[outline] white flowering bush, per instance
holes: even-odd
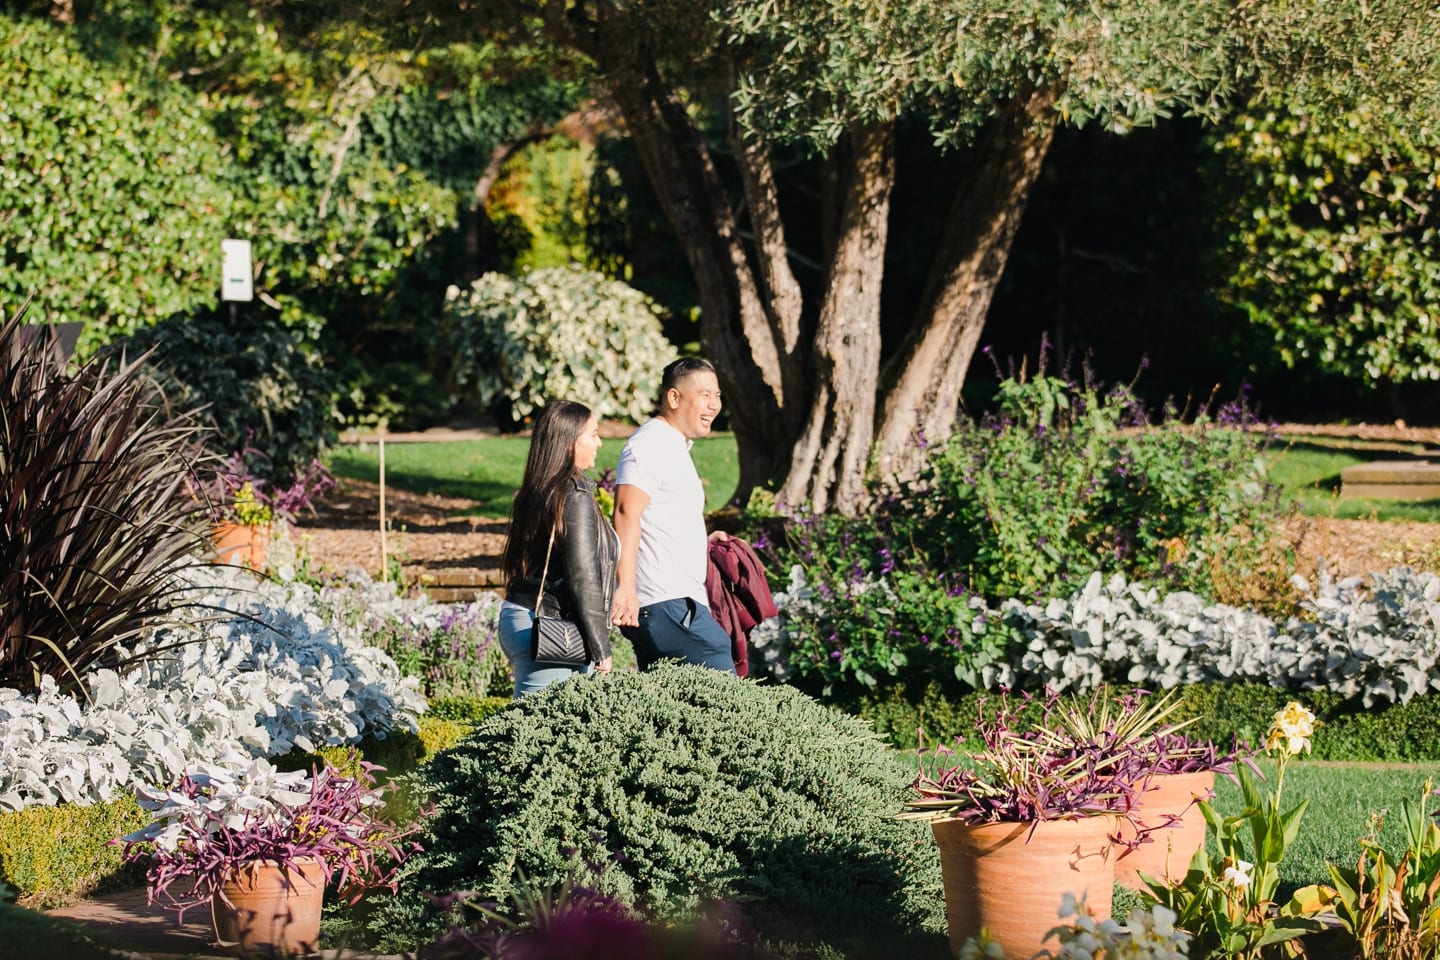
[[[1116,575],[1107,580],[1096,572],[1076,594],[1031,605],[1012,599],[992,608],[976,597],[962,598],[964,616],[956,615],[957,645],[969,659],[956,664],[982,688],[1041,688],[1086,692],[1109,680],[1163,688],[1205,682],[1250,682],[1297,690],[1325,689],[1369,707],[1381,703],[1404,703],[1425,692],[1440,690],[1440,577],[1404,567],[1339,581],[1323,573],[1315,586],[1297,578],[1305,614],[1279,623],[1251,610],[1209,602],[1191,592],[1160,593],[1155,587]],[[796,669],[789,655],[789,637],[826,617],[826,604],[806,582],[803,568],[792,568],[789,587],[775,596],[780,615],[758,626],[752,634],[756,665],[778,680],[790,677]]]
[[[645,419],[658,397],[662,369],[676,351],[663,335],[653,302],[631,286],[577,266],[537,269],[517,278],[488,272],[465,290],[452,286],[447,290],[445,312],[453,354],[451,378],[457,389],[472,394],[485,408],[503,400],[518,423],[553,399],[572,399],[586,404],[602,418]]]
[[[1058,928],[1057,935],[1061,945],[1055,960],[1182,960],[1187,960],[1190,935],[1175,926],[1177,916],[1174,911],[1158,904],[1146,909],[1137,906],[1127,917],[1128,927],[1123,927],[1112,918],[1096,919],[1086,910],[1083,899],[1077,902],[1073,895],[1065,895],[1059,914],[1062,919],[1074,917],[1073,921]]]
[[[34,697],[0,687],[0,811],[36,805],[105,802],[136,785],[173,783],[189,765],[214,761],[229,751],[250,757],[277,756],[298,748],[355,743],[368,734],[381,737],[394,730],[416,730],[425,704],[414,678],[403,678],[388,655],[363,643],[358,632],[323,617],[319,596],[308,585],[261,582],[234,567],[187,570],[187,591],[198,607],[212,612],[188,625],[157,628],[128,653],[143,658],[125,673],[104,669],[87,674],[88,698],[80,699],[62,693],[48,678]]]

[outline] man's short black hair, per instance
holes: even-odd
[[[663,369],[660,392],[662,397],[681,380],[694,373],[701,372],[715,373],[715,367],[709,361],[699,357],[685,357],[673,361]]]

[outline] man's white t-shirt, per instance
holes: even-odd
[[[657,417],[646,422],[627,440],[618,463],[616,483],[633,485],[650,497],[649,503],[642,515],[636,574],[638,602],[642,606],[689,596],[707,607],[706,582],[708,547],[704,518],[705,492],[689,452],[692,442],[665,420]]]

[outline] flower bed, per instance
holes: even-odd
[[[949,663],[961,681],[982,690],[1000,687],[1088,691],[1108,680],[1163,687],[1208,682],[1285,684],[1294,691],[1324,689],[1371,707],[1386,703],[1406,703],[1421,693],[1440,691],[1440,649],[1433,641],[1440,624],[1440,577],[1399,567],[1364,578],[1323,578],[1313,587],[1298,578],[1304,616],[1294,616],[1281,623],[1247,609],[1209,602],[1190,592],[1161,593],[1152,585],[1093,574],[1080,592],[1030,605],[1012,599],[994,607],[977,597],[953,597],[955,641],[930,644],[931,662]],[[803,568],[795,566],[788,589],[775,595],[781,615],[758,626],[750,638],[758,651],[751,661],[781,680],[807,675],[809,664],[791,659],[790,635],[824,629],[829,607],[807,583]],[[871,585],[873,590],[894,591],[883,577]],[[895,672],[902,675],[912,660],[901,658]],[[837,636],[837,654],[846,640]]]
[[[185,626],[160,628],[129,653],[148,657],[124,674],[102,669],[87,675],[88,701],[61,693],[48,677],[35,697],[0,687],[0,753],[7,761],[0,769],[0,810],[18,810],[33,805],[108,801],[134,785],[172,783],[190,763],[215,761],[228,750],[252,757],[282,755],[292,750],[358,742],[363,736],[417,729],[417,715],[426,708],[415,679],[402,677],[391,657],[363,643],[359,632],[330,616],[318,593],[304,584],[274,584],[223,566],[186,573],[194,600],[215,613]]]

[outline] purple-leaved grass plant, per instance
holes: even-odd
[[[419,819],[398,823],[385,809],[392,785],[376,786],[373,763],[353,762],[355,776],[346,776],[328,764],[311,771],[280,772],[264,759],[249,760],[231,754],[215,765],[198,764],[172,789],[136,788],[139,802],[154,818],[149,825],[114,842],[124,844],[125,863],[146,862],[149,901],[177,911],[180,920],[187,909],[210,903],[251,862],[270,861],[291,872],[302,859],[319,860],[328,886],[333,883],[340,897],[353,904],[370,888],[394,889],[398,868],[418,846],[405,840],[420,830]]]
[[[942,745],[926,750],[921,732],[919,770],[900,818],[919,820],[957,818],[972,824],[1003,822],[1032,823],[1108,815],[1128,819],[1137,834],[1127,845],[1141,843],[1155,827],[1136,822],[1130,813],[1157,774],[1209,769],[1228,774],[1243,750],[1239,745],[1226,754],[1182,734],[1184,724],[1163,724],[1179,704],[1170,694],[1151,700],[1142,695],[1115,696],[1102,687],[1091,699],[1062,705],[1059,694],[1047,690],[1040,721],[1027,721],[1006,692],[1001,694],[998,709],[987,718],[982,701],[976,730],[983,748],[967,757]],[[1022,706],[1034,699],[1026,693]]]
[[[1057,730],[1072,742],[1094,744],[1097,748],[1114,751],[1124,749],[1137,754],[1153,775],[1211,772],[1235,779],[1234,764],[1244,761],[1254,767],[1254,749],[1234,738],[1228,750],[1223,750],[1211,741],[1194,739],[1184,730],[1198,718],[1164,724],[1181,704],[1177,690],[1171,690],[1157,696],[1144,689],[1115,693],[1102,683],[1087,699],[1063,700],[1052,692],[1047,698],[1041,727],[1046,730]]]

